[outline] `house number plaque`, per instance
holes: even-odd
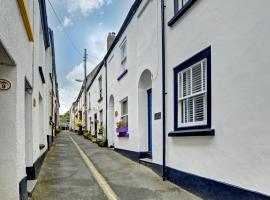
[[[0,79],[0,90],[7,90],[11,88],[11,82],[7,80],[3,79]]]
[[[157,120],[161,119],[161,112],[156,113],[154,115],[154,119]]]

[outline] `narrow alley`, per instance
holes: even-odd
[[[119,199],[128,200],[149,199],[162,199],[171,200],[175,199],[188,200],[197,200],[199,198],[191,194],[168,182],[163,182],[159,176],[143,165],[137,163],[130,160],[108,148],[101,148],[78,135],[70,132],[62,132],[57,138],[53,148],[49,151],[42,167],[38,181],[31,200],[59,200],[63,199],[76,200],[101,200],[107,198],[91,173],[86,166],[70,137],[72,137],[92,162],[108,183]]]

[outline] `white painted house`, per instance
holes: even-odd
[[[95,133],[96,129],[92,122],[102,120],[108,145],[117,151],[137,161],[146,162],[159,174],[164,178],[205,199],[225,200],[230,199],[270,199],[270,174],[269,169],[270,137],[267,125],[270,118],[270,108],[268,104],[270,99],[269,90],[270,61],[268,57],[270,50],[270,29],[268,25],[270,1],[264,0],[259,2],[251,1],[177,0],[136,0],[130,10],[121,28],[113,41],[108,42],[108,51],[95,74],[88,88],[88,129]]]
[[[170,134],[167,140],[167,154],[166,165],[173,170],[168,169],[169,179],[175,177],[175,169],[180,171],[179,178],[176,182],[192,191],[204,194],[203,187],[196,191],[195,186],[202,184],[214,184],[209,190],[209,194],[202,195],[208,199],[222,199],[215,196],[219,193],[226,199],[269,199],[270,193],[270,174],[269,170],[270,140],[269,130],[267,124],[270,118],[270,107],[268,103],[270,99],[269,89],[270,63],[268,56],[270,49],[270,27],[266,25],[268,23],[270,2],[265,0],[259,2],[251,1],[222,1],[206,0],[196,1],[192,0],[179,2],[179,4],[167,0],[165,12],[166,42],[166,86],[167,90],[166,119],[166,132]],[[268,195],[268,197],[258,196],[252,192],[258,192]],[[185,137],[191,134],[204,136]],[[192,178],[200,183],[192,183]],[[215,136],[206,136],[211,134],[215,131]],[[247,196],[240,196],[242,191]]]
[[[134,152],[137,158],[149,153],[150,158],[153,151],[152,147],[155,148],[155,144],[150,143],[148,131],[150,127],[155,134],[161,133],[161,129],[162,124],[161,120],[155,121],[150,120],[153,111],[148,110],[148,106],[159,109],[163,105],[160,97],[161,91],[161,64],[160,59],[161,45],[159,41],[161,36],[160,31],[160,24],[158,20],[148,20],[151,19],[159,19],[160,13],[158,9],[159,4],[158,1],[136,1],[121,29],[112,47],[106,56],[108,80],[107,88],[108,102],[108,144],[113,146],[120,151],[124,150]],[[116,132],[116,124],[122,121],[121,128],[126,127],[126,130]],[[157,157],[153,155],[153,160]]]
[[[102,62],[89,74],[88,78],[87,91],[87,128],[91,133],[91,134],[96,136],[101,139],[104,137],[104,133],[106,120],[106,79],[105,68]]]
[[[22,0],[13,1],[4,0],[0,2],[0,79],[1,83],[0,98],[1,107],[0,120],[0,133],[1,137],[0,142],[0,190],[1,198],[6,199],[27,199],[27,190],[26,186],[27,180],[31,180],[36,179],[43,160],[52,142],[55,130],[57,124],[59,103],[54,57],[53,35],[52,31],[48,28],[45,1],[41,0],[37,1],[31,0],[26,1]]]

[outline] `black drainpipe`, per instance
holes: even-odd
[[[166,81],[165,68],[166,63],[165,56],[165,5],[164,0],[161,0],[161,18],[162,36],[162,103],[163,101],[162,110],[163,128],[163,162],[162,171],[162,175],[164,182],[166,179]]]
[[[105,88],[106,92],[106,124],[105,139],[105,145],[107,148],[108,144],[107,132],[108,130],[108,99],[107,95],[108,97],[107,92],[107,62],[105,58],[104,60],[105,72],[106,86],[105,84],[106,90]]]

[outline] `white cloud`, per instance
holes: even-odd
[[[63,23],[63,27],[68,27],[73,25],[72,19],[68,17],[65,16],[64,19]]]
[[[62,114],[69,110],[72,104],[76,99],[81,88],[82,84],[81,82],[77,82],[76,79],[83,80],[84,78],[84,63],[81,63],[77,65],[67,74],[65,83],[64,84],[61,88],[60,86],[59,92],[60,104],[61,104],[60,109],[60,114]],[[89,73],[92,68],[90,63],[87,63],[87,72]]]
[[[80,89],[81,85],[80,83],[75,83],[69,86],[65,86],[64,88],[59,88],[60,107],[60,114],[63,114],[70,109],[72,102],[74,102],[75,101],[77,96],[73,94],[77,94]]]
[[[75,79],[80,79],[81,81],[84,77],[84,66],[83,62],[73,67],[71,71],[65,76],[66,80],[64,85],[59,90],[60,101],[61,105],[60,109],[60,113],[64,113],[69,110],[72,104],[76,99],[78,95],[81,88],[82,83],[76,82]],[[105,30],[104,31],[104,27],[100,27],[95,30],[89,37],[86,42],[87,43],[88,55],[87,70],[87,74],[89,74],[97,65],[102,59],[105,55],[106,51],[106,41],[107,35],[109,31]]]
[[[105,4],[109,4],[113,1],[111,0],[67,0],[67,8],[70,13],[74,12],[78,10],[84,15],[88,15],[93,11],[100,8]]]
[[[66,77],[67,80],[71,82],[69,83],[73,83],[77,82],[76,79],[81,80],[85,79],[84,78],[84,63],[80,63],[80,64],[76,66],[72,69],[73,70],[69,72]],[[88,62],[87,65],[87,73],[88,73],[94,68],[93,63]]]

